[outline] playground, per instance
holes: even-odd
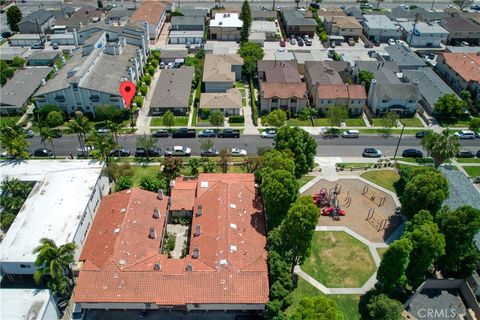
[[[312,195],[321,213],[318,225],[323,226],[343,226],[349,228],[362,236],[372,242],[384,242],[403,221],[400,215],[396,214],[396,205],[391,195],[380,190],[360,180],[352,179],[342,179],[333,182],[325,180],[320,180],[314,185],[305,191],[303,194],[308,195]]]

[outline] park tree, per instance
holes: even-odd
[[[240,45],[239,54],[244,60],[244,72],[247,77],[252,78],[255,74],[257,63],[258,60],[262,60],[264,56],[264,51],[260,44],[252,42],[245,42]]]
[[[147,175],[142,177],[140,181],[140,188],[144,190],[153,191],[151,192],[156,192],[160,189],[165,190],[167,190],[167,181],[160,176],[160,174],[156,174],[158,175]]]
[[[405,273],[410,261],[410,256],[413,247],[411,241],[407,238],[401,238],[391,244],[384,255],[377,273],[377,279],[380,283],[381,291],[390,296],[403,289],[406,283],[407,278]]]
[[[382,119],[382,123],[383,129],[382,127],[382,132],[385,136],[389,136],[391,133],[391,128],[396,127],[399,117],[397,113],[389,111],[390,112],[385,113]]]
[[[154,136],[143,134],[145,135],[139,136],[137,138],[137,148],[142,148],[146,150],[145,157],[146,155],[146,160],[149,161],[150,153],[149,151],[153,149],[156,146],[157,140]]]
[[[215,167],[216,167],[215,163],[208,158],[204,158],[203,160],[202,158],[202,164],[203,172],[206,173],[211,173],[215,172]]]
[[[183,161],[181,158],[177,157],[166,157],[164,158],[163,169],[163,173],[168,182],[173,181],[176,177],[180,176],[181,171],[183,167]]]
[[[448,159],[453,157],[457,154],[460,149],[460,145],[459,140],[457,136],[453,135],[451,131],[447,129],[438,134],[434,132],[422,138],[421,142],[422,146],[433,159],[434,161],[434,167],[437,168]]]
[[[222,112],[218,111],[215,111],[211,113],[208,119],[210,124],[217,127],[217,128],[224,125],[224,115]]]
[[[267,224],[270,230],[271,230],[280,224],[285,217],[290,206],[297,199],[299,186],[295,176],[290,172],[283,170],[276,170],[264,176],[261,186],[261,190],[266,209],[267,219]]]
[[[414,176],[406,183],[404,192],[401,197],[402,210],[408,217],[412,217],[421,210],[427,210],[434,215],[441,208],[443,201],[449,196],[449,190],[448,181],[442,173],[438,171],[429,170],[429,171],[420,172]]]
[[[202,138],[200,139],[199,140],[200,146],[200,150],[202,151],[206,151],[212,149],[214,147],[214,143],[212,139],[210,138]]]
[[[408,223],[407,232],[403,235],[411,241],[412,245],[412,250],[409,264],[406,271],[407,280],[410,286],[414,289],[418,287],[426,278],[428,272],[431,271],[432,267],[439,257],[445,255],[445,239],[444,234],[440,233],[438,225],[433,220],[433,218],[428,211],[422,210],[414,216],[413,221]]]
[[[294,160],[293,155],[289,150],[285,151],[280,151],[273,149],[268,151],[261,155],[260,164],[260,168],[255,172],[256,180],[262,183],[263,177],[275,171],[281,170],[285,170],[293,175],[295,174],[295,164]]]
[[[227,173],[228,171],[228,167],[230,159],[230,155],[228,149],[226,148],[222,148],[219,152],[219,160],[218,165],[220,166],[222,173]]]
[[[315,319],[322,320],[341,320],[345,319],[343,313],[339,308],[336,302],[329,298],[325,296],[316,295],[318,296],[308,297],[308,296],[301,299],[297,308],[293,311],[289,317],[290,320],[311,320]]]
[[[63,124],[64,122],[64,118],[62,113],[58,111],[50,111],[52,112],[48,113],[46,120],[46,125],[47,123],[48,127],[53,128],[57,127]]]
[[[94,159],[97,159],[108,163],[110,160],[110,155],[113,150],[117,147],[117,145],[112,134],[110,133],[104,135],[100,134],[94,131],[87,137],[87,144],[93,146],[92,154]]]
[[[295,176],[299,178],[314,168],[314,158],[316,154],[316,149],[317,145],[314,139],[302,128],[285,126],[280,128],[279,127],[275,140],[275,149],[282,151],[289,150],[293,155],[295,163]]]
[[[443,118],[452,118],[456,119],[464,115],[465,111],[466,111],[467,103],[456,96],[456,94],[445,94],[438,99],[434,106],[434,110],[437,115]]]
[[[480,228],[480,210],[474,208],[469,206],[463,206],[451,211],[447,208],[445,208],[437,214],[436,220],[442,233],[444,234],[445,238],[446,247],[444,256],[440,258],[439,265],[447,275],[460,278],[465,278],[471,275],[476,266],[476,262],[480,261],[480,255],[474,243],[474,237]]]
[[[190,167],[190,174],[193,176],[197,176],[199,172],[199,169],[200,163],[198,158],[191,158],[188,163]]]
[[[360,83],[365,83],[365,87],[367,94],[369,91],[369,90],[371,82],[374,78],[374,74],[372,72],[365,70],[361,70],[358,75],[358,79]]]
[[[162,124],[170,129],[171,127],[175,125],[175,115],[169,110],[168,110],[163,114]]]
[[[100,121],[110,121],[119,123],[123,121],[124,113],[123,115],[123,110],[113,105],[105,104],[103,104],[96,107],[95,112],[95,120]]]
[[[473,105],[472,95],[470,91],[466,90],[462,90],[460,93],[460,96],[465,102],[468,110],[472,110],[471,109]]]
[[[247,0],[244,0],[241,10],[240,15],[240,19],[242,20],[243,24],[240,34],[240,43],[244,43],[248,42],[251,24],[252,23],[251,10],[249,4]]]
[[[480,131],[480,118],[472,118],[469,122],[469,129],[473,131]]]
[[[378,319],[387,320],[401,320],[403,319],[401,314],[403,310],[403,305],[398,301],[390,298],[384,294],[379,294],[371,297],[366,307],[367,312],[367,316],[369,320],[380,320]]]
[[[3,150],[7,151],[8,155],[14,159],[23,158],[28,158],[29,155],[26,149],[29,145],[27,141],[23,132],[23,128],[19,125],[12,123],[3,126],[0,130],[0,140]]]
[[[460,10],[464,11],[462,10],[465,8],[471,6],[474,2],[474,0],[453,0],[453,3],[459,6]]]
[[[265,118],[266,120],[266,124],[270,126],[276,127],[280,127],[284,125],[287,119],[287,115],[285,111],[280,109],[276,109],[268,114]]]
[[[115,186],[115,192],[118,192],[124,190],[129,189],[133,186],[133,182],[131,177],[126,175],[121,175],[117,180]]]
[[[249,173],[255,173],[260,168],[261,162],[261,158],[257,156],[244,156],[243,158],[243,162],[242,166],[248,174]]]
[[[6,13],[7,19],[7,23],[9,27],[12,32],[17,32],[19,31],[18,24],[22,19],[22,14],[20,10],[17,6],[14,5],[9,7]]]
[[[74,256],[76,245],[73,243],[69,243],[58,246],[56,244],[53,240],[46,238],[42,238],[40,241],[40,245],[34,248],[33,252],[36,256],[35,264],[36,270],[33,277],[36,283],[40,283],[44,280],[46,280],[49,289],[61,297],[67,297],[71,294],[73,286],[73,280],[68,277],[72,274],[70,265],[75,261]]]
[[[348,118],[348,114],[347,107],[339,106],[335,106],[328,108],[328,112],[327,110],[326,116],[329,120],[331,128],[335,127],[336,126],[340,126],[342,122],[343,122]]]

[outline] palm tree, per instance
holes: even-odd
[[[460,148],[459,138],[453,134],[450,130],[446,129],[441,133],[433,133],[422,138],[421,143],[423,147],[433,159],[435,168],[437,168],[446,160],[455,156],[458,152]]]
[[[119,123],[111,121],[107,121],[106,126],[106,128],[110,130],[110,132],[114,135],[116,143],[118,144],[118,135],[123,127],[121,123]]]
[[[68,132],[71,133],[77,134],[78,142],[79,140],[80,148],[85,151],[85,146],[86,136],[91,130],[92,129],[92,125],[87,117],[84,116],[80,114],[74,118],[70,119],[66,124]]]
[[[107,162],[109,162],[110,158],[110,154],[117,146],[111,133],[105,134],[106,135],[101,135],[94,131],[91,135],[88,136],[87,140],[88,144],[94,146],[92,153],[94,158]]]
[[[72,282],[69,278],[70,274],[70,266],[74,261],[74,254],[76,246],[74,243],[69,243],[59,246],[57,246],[53,240],[46,238],[42,238],[40,241],[40,245],[33,250],[33,253],[37,255],[35,263],[37,269],[34,274],[34,280],[39,284],[45,277],[47,280],[48,287],[54,292],[63,296],[71,294]]]
[[[7,150],[8,154],[13,158],[28,158],[28,153],[26,149],[29,145],[25,138],[24,132],[22,127],[18,125],[14,124],[10,124],[3,127],[0,131],[0,141],[3,148]]]
[[[19,180],[16,178],[6,178],[2,181],[1,186],[1,188],[3,192],[3,195],[11,197],[15,196],[19,196],[23,198],[26,198],[30,192],[32,188],[30,184],[27,182],[23,182]]]

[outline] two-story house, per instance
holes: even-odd
[[[237,54],[206,54],[205,57],[203,77],[202,81],[204,85],[204,92],[226,92],[228,89],[233,87],[235,82],[242,79],[242,73],[243,59]]]

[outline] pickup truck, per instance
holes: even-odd
[[[172,134],[172,138],[195,138],[196,136],[196,131],[195,129],[181,128],[177,130]]]
[[[187,147],[179,146],[174,146],[173,148],[171,147],[167,147],[165,150],[165,156],[184,156],[189,157],[191,154],[191,149]]]
[[[224,130],[218,133],[217,136],[217,137],[222,138],[239,138],[240,136],[240,131],[235,129],[224,129]]]

